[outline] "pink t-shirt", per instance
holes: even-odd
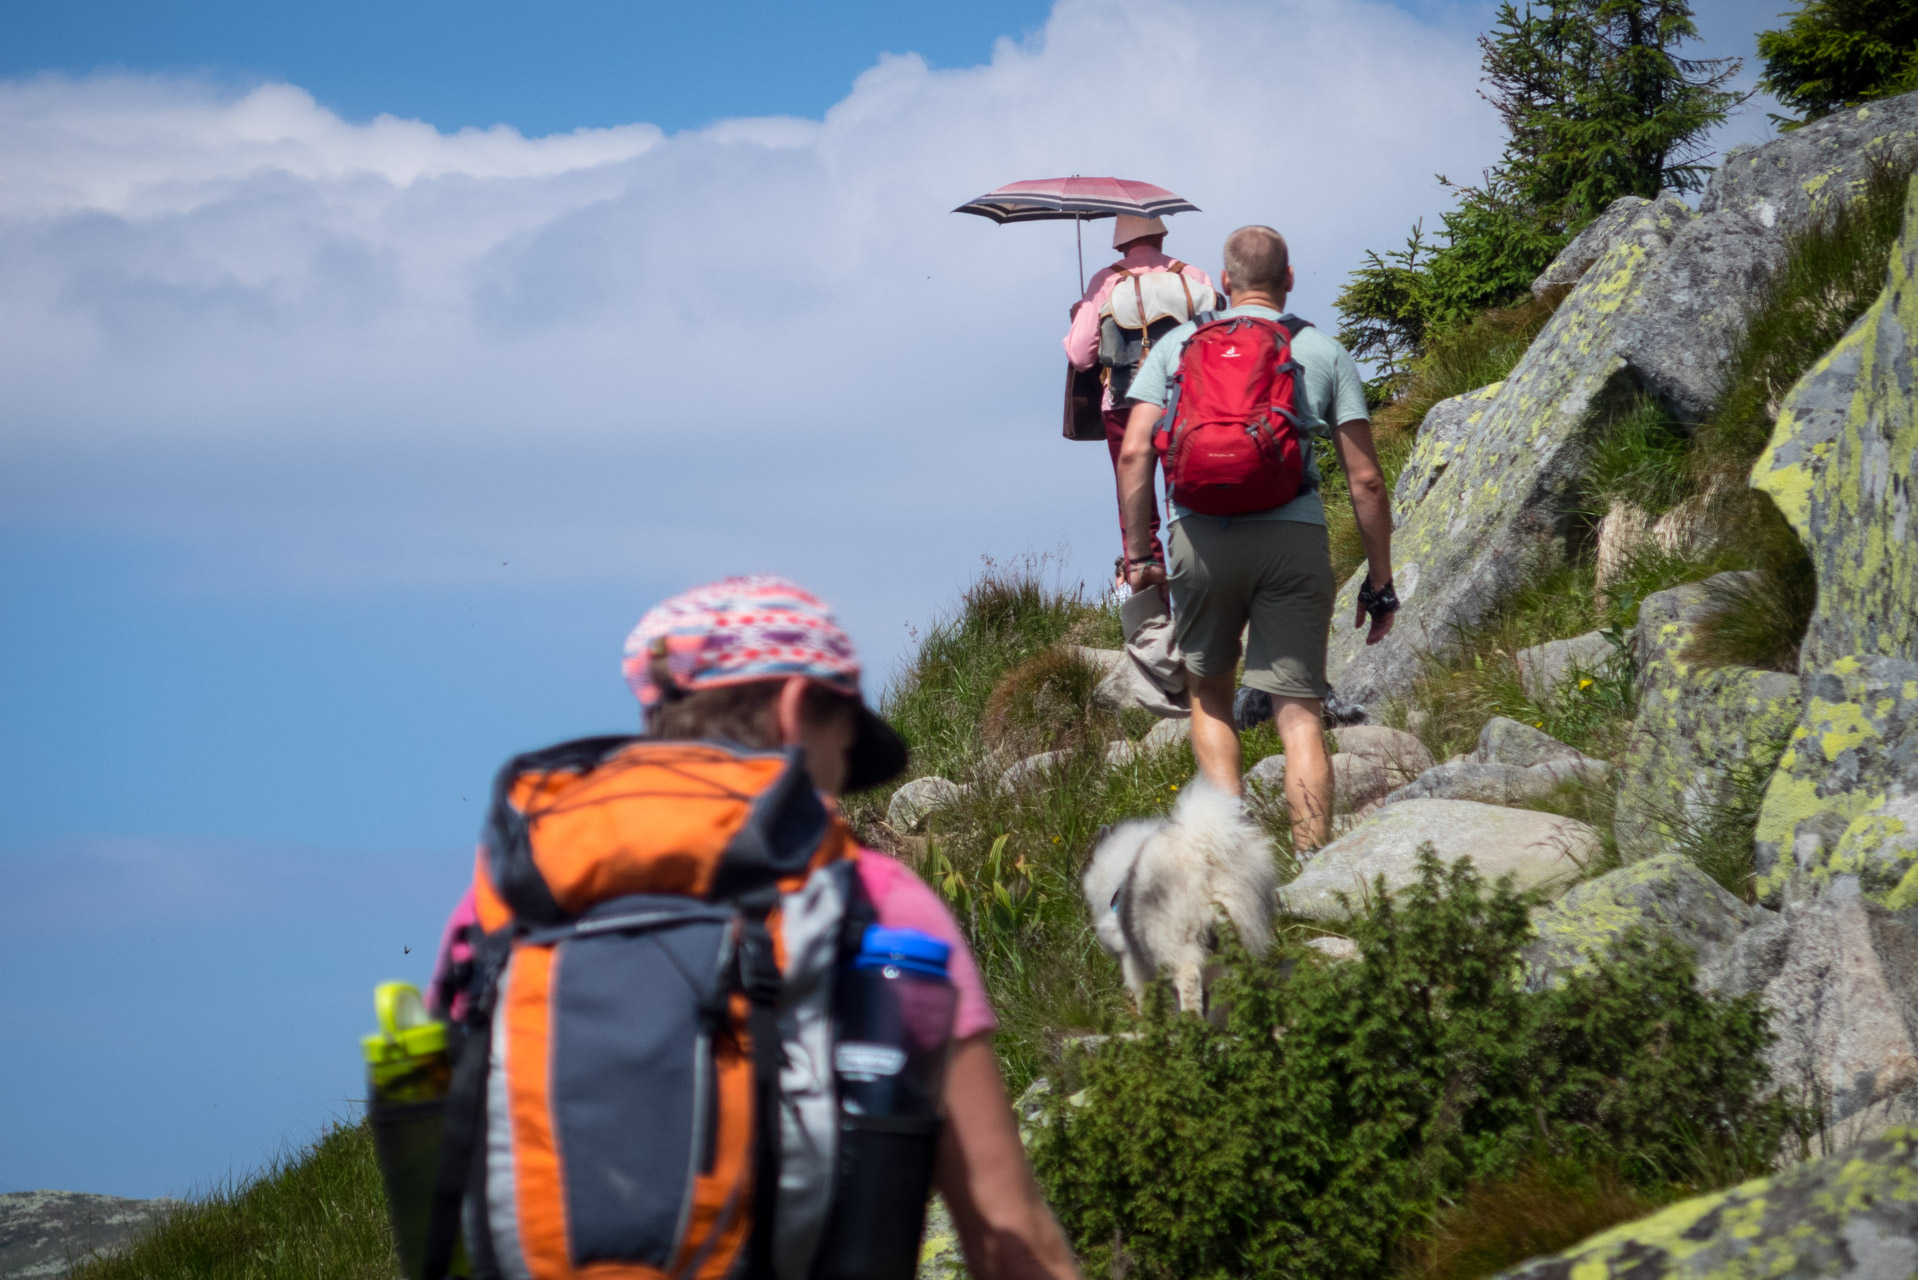
[[[934,891],[909,869],[890,856],[862,849],[856,862],[861,882],[882,926],[917,929],[948,943],[952,949],[948,972],[958,997],[953,1032],[954,1041],[997,1029],[997,1023],[975,963],[953,916]],[[449,916],[437,956],[427,1002],[435,1008],[452,965],[471,959],[464,930],[478,921],[473,890],[469,887]],[[456,1018],[463,1014],[463,993],[455,996],[449,1015]]]
[[[1082,305],[1075,314],[1064,342],[1069,361],[1075,368],[1088,369],[1096,363],[1100,337],[1100,312],[1121,277],[1113,267],[1104,267],[1094,274],[1085,292]],[[1146,245],[1133,244],[1119,264],[1135,274],[1168,270],[1176,259]],[[1203,270],[1187,263],[1181,273],[1188,279],[1213,288],[1213,282]],[[1106,408],[1112,408],[1109,391],[1104,402]]]

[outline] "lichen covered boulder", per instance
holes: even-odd
[[[1740,667],[1701,669],[1684,656],[1712,594],[1707,583],[1693,583],[1646,597],[1632,641],[1638,672],[1638,712],[1619,761],[1620,787],[1615,815],[1615,835],[1621,857],[1628,862],[1661,854],[1686,833],[1710,823],[1712,811],[1737,802],[1740,790],[1761,788],[1800,716],[1800,680],[1790,674]]]
[[[1724,393],[1727,368],[1771,276],[1787,259],[1787,241],[1781,230],[1739,213],[1725,212],[1688,221],[1649,268],[1643,293],[1656,304],[1633,307],[1620,321],[1618,349],[1637,375],[1641,384],[1682,421],[1698,422],[1707,419]]]
[[[1447,865],[1467,857],[1487,880],[1511,874],[1517,890],[1563,891],[1601,849],[1598,833],[1587,824],[1556,815],[1465,801],[1421,799],[1385,806],[1369,819],[1312,855],[1298,878],[1279,889],[1281,909],[1298,916],[1326,920],[1346,918],[1371,896],[1380,877],[1391,894],[1418,881],[1420,851],[1427,846]]]
[[[1345,719],[1367,718],[1409,687],[1422,668],[1423,654],[1449,650],[1461,629],[1476,624],[1517,590],[1541,546],[1560,542],[1569,530],[1579,482],[1596,433],[1611,405],[1629,393],[1635,382],[1617,348],[1620,319],[1641,303],[1649,266],[1681,227],[1680,215],[1655,204],[1642,211],[1630,230],[1585,274],[1490,400],[1474,410],[1478,417],[1422,493],[1405,507],[1394,534],[1394,575],[1402,606],[1393,635],[1368,647],[1362,630],[1335,626],[1328,658],[1336,713]],[[1333,616],[1353,617],[1362,569],[1344,584]]]
[[[1393,502],[1395,523],[1403,523],[1414,506],[1421,500],[1468,444],[1485,412],[1504,385],[1502,381],[1441,401],[1428,410],[1418,430],[1413,452],[1401,470],[1394,487]]]
[[[1537,990],[1561,980],[1565,973],[1588,967],[1631,929],[1672,938],[1690,949],[1702,973],[1727,955],[1742,933],[1767,914],[1728,893],[1683,855],[1668,853],[1633,864],[1573,887],[1536,921],[1537,937],[1526,949],[1527,985]]]
[[[1785,944],[1761,990],[1775,1038],[1765,1054],[1773,1082],[1792,1099],[1812,1108],[1817,1121],[1839,1139],[1855,1139],[1894,1123],[1918,1122],[1918,934],[1881,906],[1854,893],[1839,892],[1787,910]]]
[[[1791,1166],[1772,1176],[1675,1204],[1649,1217],[1607,1231],[1558,1256],[1535,1260],[1501,1274],[1501,1280],[1754,1280],[1765,1277],[1829,1277],[1850,1280],[1901,1280],[1918,1272],[1918,1131],[1896,1130],[1843,1152]]]
[[[1804,543],[1818,572],[1818,602],[1801,653],[1801,670],[1809,673],[1856,654],[1918,660],[1918,388],[1911,374],[1918,357],[1918,189],[1916,180],[1908,197],[1903,234],[1891,254],[1886,289],[1843,339],[1799,381],[1782,403],[1768,447],[1753,468],[1752,484],[1770,494]]]
[[[1758,894],[1767,904],[1817,895],[1844,877],[1855,877],[1863,893],[1899,911],[1918,905],[1918,831],[1911,819],[1918,804],[1918,662],[1848,657],[1802,679],[1806,705],[1766,791],[1757,822],[1755,852]]]
[[[1630,234],[1634,226],[1642,225],[1641,216],[1653,202],[1638,196],[1624,196],[1617,199],[1580,231],[1530,287],[1532,295],[1541,299],[1550,289],[1573,285],[1625,235]],[[1659,204],[1668,201],[1684,210],[1681,216],[1676,209],[1665,211],[1687,218],[1690,211],[1675,196],[1659,196]]]
[[[1789,232],[1802,228],[1834,204],[1848,199],[1861,189],[1875,161],[1892,159],[1918,145],[1918,94],[1908,94],[1837,112],[1758,147],[1734,151],[1714,173],[1700,202],[1701,213],[1737,212],[1760,224]]]

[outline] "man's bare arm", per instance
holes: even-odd
[[[952,1214],[969,1272],[982,1280],[1079,1280],[1079,1272],[1067,1241],[1041,1194],[1025,1155],[988,1033],[962,1040],[953,1050],[945,1091],[948,1117],[938,1156],[936,1183]]]
[[[1391,508],[1369,421],[1358,419],[1339,424],[1333,438],[1347,482],[1368,565],[1368,576],[1373,586],[1380,587],[1391,581]],[[1366,643],[1377,643],[1391,631],[1395,615],[1387,614],[1373,624]],[[1354,626],[1364,625],[1367,613],[1361,606]]]
[[[1141,402],[1134,404],[1130,412],[1117,466],[1120,511],[1124,528],[1126,553],[1129,560],[1138,560],[1151,555],[1151,517],[1155,497],[1153,477],[1156,455],[1152,436],[1164,412],[1159,406]],[[1128,579],[1135,590],[1164,579],[1163,569],[1158,567],[1132,568],[1128,567]]]

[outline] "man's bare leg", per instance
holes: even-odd
[[[1241,743],[1231,715],[1236,676],[1202,677],[1188,673],[1188,688],[1192,695],[1191,744],[1201,774],[1220,791],[1236,796],[1241,794],[1242,764]]]
[[[1276,727],[1286,752],[1285,791],[1292,819],[1294,849],[1301,854],[1316,849],[1326,842],[1333,803],[1333,779],[1330,763],[1324,748],[1320,701],[1315,699],[1273,696]],[[1194,741],[1197,746],[1197,715],[1195,707]]]

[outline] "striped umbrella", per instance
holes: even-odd
[[[1083,248],[1079,225],[1084,221],[1127,214],[1147,219],[1180,212],[1198,211],[1198,206],[1156,185],[1134,180],[1077,176],[1014,182],[988,192],[953,211],[984,216],[998,223],[1069,219],[1075,221],[1075,235],[1079,240],[1079,268],[1082,291],[1084,285]]]

